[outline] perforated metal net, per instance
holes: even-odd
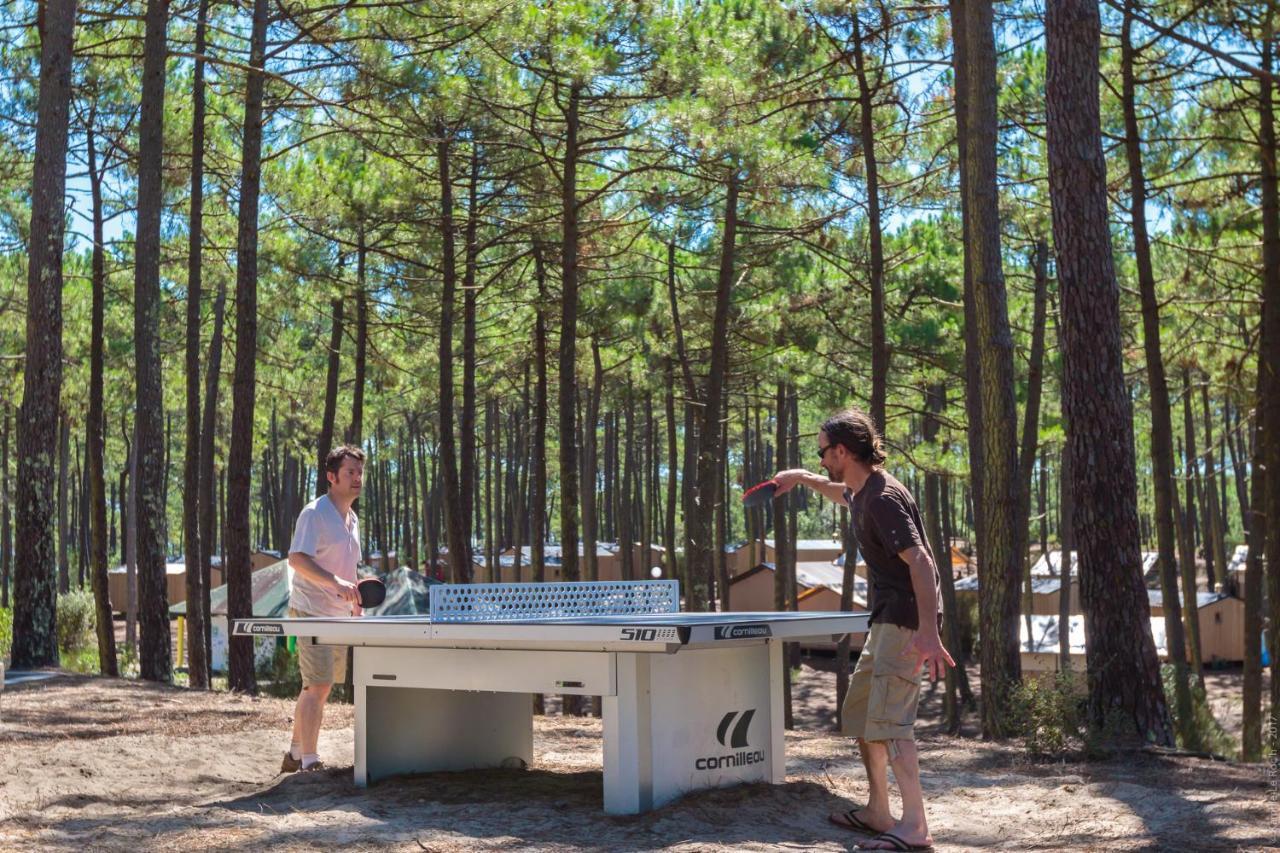
[[[429,589],[430,616],[434,622],[505,622],[590,616],[608,616],[674,613],[679,612],[679,585],[677,580],[635,581],[464,584],[436,584]]]

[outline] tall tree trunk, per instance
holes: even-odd
[[[70,424],[67,415],[64,411],[59,419],[57,508],[58,546],[58,561],[57,565],[59,594],[66,594],[70,589],[69,556],[69,507],[68,500],[69,474]]]
[[[943,625],[945,642],[956,661],[956,666],[946,669],[944,687],[944,710],[947,732],[959,733],[961,708],[959,699],[960,683],[968,681],[960,648],[959,613],[955,595],[955,585],[950,556],[950,545],[943,507],[946,495],[943,476],[932,470],[927,470],[925,480],[926,517],[935,561],[939,569],[944,617]],[[941,427],[939,416],[946,407],[946,385],[940,382],[929,385],[925,395],[926,414],[922,431],[924,440],[929,443],[936,442]],[[851,577],[846,569],[846,579]]]
[[[690,574],[699,569],[708,574],[702,587],[695,580],[690,591],[689,610],[700,610],[711,594],[714,559],[713,521],[720,499],[721,449],[720,445],[722,398],[729,353],[728,326],[734,279],[740,174],[732,170],[726,180],[725,212],[711,341],[711,353],[705,392],[702,397],[703,419],[698,433],[697,472],[691,517],[693,532],[691,550],[687,550]]]
[[[73,32],[76,4],[73,0],[47,0],[42,7],[41,54],[28,262],[27,304],[23,395],[18,422],[14,610],[11,664],[16,669],[57,665],[58,655],[55,626],[56,588],[52,569],[56,565],[54,461],[57,453],[59,403],[62,383],[62,259],[64,228],[65,180]]]
[[[718,610],[723,612],[731,610],[731,595],[726,550],[727,544],[732,534],[729,503],[727,498],[730,488],[730,467],[727,463],[722,470],[720,487],[722,496],[716,516],[714,543],[714,561],[718,599]],[[729,429],[730,411],[726,394],[725,408],[722,413],[720,443],[727,457],[729,445]],[[642,552],[648,555],[648,544],[646,539]],[[792,644],[793,648],[799,649],[797,645]],[[651,410],[646,404],[646,412]]]
[[[9,450],[12,430],[9,406],[7,403],[0,418],[0,608],[8,609],[11,603],[10,588],[12,571],[11,509],[12,499],[8,484],[12,481],[9,475]],[[114,664],[114,645],[111,646],[112,661]],[[100,657],[104,667],[107,658]],[[102,628],[98,628],[101,637]]]
[[[143,679],[167,682],[173,677],[166,577],[167,530],[164,485],[167,449],[159,342],[160,281],[160,236],[163,198],[162,182],[164,94],[168,0],[148,0],[146,11],[141,113],[139,129],[138,190],[134,320],[136,388],[136,524],[138,532],[138,560],[140,635],[140,669]]]
[[[871,293],[871,360],[872,364],[871,415],[882,435],[887,430],[886,407],[889,360],[885,329],[884,258],[883,253],[881,215],[873,108],[873,92],[867,75],[861,26],[856,10],[851,14],[853,59],[857,83],[860,119],[859,134],[864,163],[867,204],[867,224],[869,239],[869,282]]]
[[[367,246],[364,222],[358,224],[357,243],[356,316],[356,347],[354,363],[355,375],[353,386],[352,419],[345,437],[346,444],[360,445],[364,439],[363,426],[364,401],[367,373],[368,327],[368,297],[366,279]],[[450,317],[452,307],[450,303]]]
[[[1047,265],[1048,248],[1045,240],[1037,240],[1032,261],[1034,284],[1032,337],[1027,377],[1027,396],[1024,414],[1022,437],[1019,452],[1019,480],[1023,504],[1019,514],[1029,525],[1030,515],[1032,477],[1039,448],[1039,419],[1043,377],[1048,284]],[[1025,547],[1023,560],[1026,589],[1024,613],[1029,637],[1031,631],[1032,599],[1033,589],[1030,568],[1030,549]],[[1043,529],[1043,511],[1041,525]]]
[[[130,653],[137,654],[137,577],[136,502],[136,427],[131,427],[122,415],[122,432],[126,448],[126,460],[125,471],[122,475],[121,493],[125,506],[122,522],[124,529],[124,547],[126,574],[126,645]]]
[[[965,489],[961,504],[966,510],[962,522],[967,525],[972,550],[980,566],[985,559],[985,543],[983,539],[983,507],[981,501],[971,502],[970,495],[983,494],[984,466],[984,423],[981,408],[981,366],[979,358],[979,335],[975,286],[975,255],[966,248],[963,261],[964,347],[966,435],[968,447],[970,488]],[[973,226],[968,187],[973,179],[969,172],[968,161],[970,145],[968,127],[970,76],[966,12],[966,0],[948,0],[953,36],[953,67],[955,82],[955,114],[963,246],[971,245]]]
[[[789,567],[793,565],[795,549],[787,519],[786,504],[792,500],[792,496],[784,495],[775,501],[774,526],[775,556],[773,610],[781,612],[791,609],[788,600],[789,585],[788,578]],[[778,471],[788,467],[789,446],[787,436],[792,427],[789,423],[790,410],[786,384],[781,382],[777,386],[775,409],[776,437],[776,458]],[[784,727],[791,730],[794,726],[789,656],[783,653]]]
[[[1046,9],[1047,78],[1046,100],[1050,198],[1063,308],[1064,406],[1070,430],[1067,439],[1071,457],[1082,598],[1085,615],[1090,718],[1098,731],[1114,715],[1128,723],[1131,733],[1146,742],[1173,745],[1173,732],[1151,632],[1138,535],[1137,492],[1132,414],[1122,364],[1118,286],[1112,260],[1099,106],[1100,19],[1097,5],[1083,0],[1060,0]]]
[[[1121,36],[1122,96],[1126,136],[1125,141],[1130,187],[1130,212],[1142,310],[1143,334],[1151,415],[1151,449],[1156,537],[1161,580],[1168,654],[1175,668],[1175,704],[1179,735],[1188,748],[1197,749],[1193,721],[1181,603],[1178,594],[1173,507],[1173,456],[1171,411],[1160,336],[1159,308],[1146,219],[1147,194],[1136,105],[1135,49],[1131,38],[1133,0],[1126,0]]]
[[[1258,452],[1264,470],[1280,471],[1280,189],[1277,185],[1277,149],[1274,110],[1274,80],[1271,75],[1274,56],[1274,9],[1269,3],[1264,24],[1262,55],[1263,69],[1269,73],[1260,83],[1259,138],[1261,177],[1263,238],[1263,291],[1262,330],[1259,354],[1259,427],[1257,439]],[[1280,754],[1280,522],[1280,476],[1265,476],[1264,505],[1268,521],[1265,547],[1271,669],[1270,690],[1270,747],[1273,755]]]
[[[1186,529],[1187,555],[1181,562],[1183,590],[1182,602],[1185,608],[1185,625],[1188,629],[1192,665],[1199,681],[1203,683],[1203,661],[1198,612],[1198,574],[1194,536],[1196,514],[1195,509],[1197,486],[1199,480],[1194,423],[1191,406],[1192,390],[1189,368],[1183,367],[1183,404],[1184,428],[1187,445],[1185,451],[1186,464],[1184,472],[1187,485],[1186,505],[1189,522],[1182,526]]]
[[[331,301],[331,332],[329,342],[324,409],[320,433],[318,439],[317,496],[326,494],[329,485],[326,477],[325,460],[332,447],[335,428],[337,397],[339,389],[343,315],[343,299],[336,298]]]
[[[197,12],[192,102],[191,192],[188,241],[188,273],[185,356],[186,390],[183,508],[183,541],[186,570],[185,574],[187,646],[187,663],[190,687],[202,689],[209,686],[208,660],[205,655],[203,601],[207,595],[201,561],[200,494],[200,326],[202,291],[203,197],[203,171],[205,104],[204,73],[208,0],[200,0]]]
[[[1060,521],[1060,584],[1058,617],[1059,655],[1059,670],[1066,673],[1071,670],[1070,633],[1070,606],[1072,579],[1073,554],[1076,548],[1074,517],[1073,482],[1071,455],[1068,447],[1063,445],[1059,483],[1060,497],[1059,503]]]
[[[495,522],[494,486],[497,479],[497,465],[499,460],[497,426],[499,414],[496,400],[491,398],[486,401],[485,410],[484,518],[483,526],[485,549],[485,558],[489,582],[496,582],[502,580],[494,575],[498,566],[497,526]]]
[[[465,508],[465,528],[469,540],[476,528],[472,516],[471,508],[476,496],[476,317],[477,295],[476,284],[478,256],[477,232],[479,215],[477,199],[477,186],[479,175],[479,145],[474,143],[472,147],[468,188],[468,213],[465,231],[463,293],[463,357],[462,408],[459,414],[461,507]]]
[[[560,469],[562,576],[565,581],[577,581],[580,575],[577,559],[579,498],[577,450],[573,427],[577,404],[576,347],[579,293],[579,210],[577,196],[577,167],[579,156],[579,106],[582,84],[576,81],[569,86],[568,101],[564,113],[566,138],[562,168],[562,226],[561,259],[562,274],[559,376]]]
[[[540,246],[535,244],[534,253],[537,296],[535,325],[534,354],[536,377],[533,406],[533,434],[531,440],[531,466],[529,491],[522,494],[528,502],[527,514],[530,519],[531,558],[533,581],[540,582],[545,580],[545,540],[547,479],[546,462],[546,413],[548,390],[547,367],[547,339],[546,318],[548,299],[545,269]],[[562,559],[564,559],[564,543],[562,543]]]
[[[582,431],[583,453],[582,509],[583,515],[584,553],[586,569],[586,580],[599,581],[599,570],[596,552],[598,536],[598,515],[596,482],[598,477],[598,452],[597,429],[603,385],[603,370],[598,337],[593,335],[591,339],[593,374]]]
[[[442,242],[442,285],[439,354],[440,365],[439,392],[439,444],[440,466],[444,493],[442,497],[451,581],[455,583],[469,582],[470,576],[470,553],[467,528],[467,510],[462,498],[454,433],[453,328],[457,280],[456,265],[453,188],[449,160],[450,139],[448,130],[441,125],[437,152],[441,198],[440,223]]]
[[[228,621],[252,616],[250,520],[257,329],[258,218],[261,175],[265,49],[268,20],[268,0],[255,0],[246,86],[238,224],[236,292],[236,340],[230,449],[227,466],[226,549],[228,558],[224,565],[228,580]],[[253,693],[257,690],[252,638],[230,637],[229,664],[229,685],[232,690]]]
[[[678,461],[677,428],[675,410],[675,388],[674,365],[669,358],[666,362],[666,387],[664,396],[666,425],[667,451],[667,496],[665,506],[664,535],[664,547],[666,551],[666,578],[679,578],[679,570],[676,551],[676,512],[678,499],[677,484]]]
[[[979,561],[980,589],[981,676],[983,685],[982,728],[985,737],[1004,737],[1010,732],[1009,704],[1002,698],[1021,677],[1018,632],[1018,586],[1028,539],[1016,448],[1007,439],[1017,428],[1013,367],[1013,342],[1008,320],[1005,284],[1001,265],[996,158],[996,63],[992,7],[990,3],[962,2],[966,61],[964,180],[966,235],[966,261],[973,279],[973,297],[978,349],[979,411],[983,425],[980,539],[983,553]]]
[[[1250,499],[1242,504],[1242,521],[1245,527],[1247,551],[1244,588],[1244,651],[1242,697],[1242,757],[1244,761],[1262,761],[1262,676],[1261,653],[1262,617],[1264,569],[1262,559],[1267,528],[1265,516],[1257,510],[1265,504],[1265,472],[1257,455],[1251,460]],[[1237,479],[1243,473],[1237,465]]]
[[[211,569],[215,545],[225,549],[225,540],[218,522],[217,479],[215,475],[214,459],[219,387],[224,338],[223,332],[226,297],[225,278],[220,277],[213,309],[213,329],[205,373],[205,396],[202,414],[200,458],[200,517],[201,538],[200,569],[204,594],[198,604],[202,611],[206,660],[212,661],[212,640],[210,611]],[[226,563],[221,563],[223,583],[226,582]]]
[[[636,467],[633,455],[635,440],[633,425],[634,401],[632,397],[633,389],[628,381],[622,412],[623,425],[618,445],[620,449],[621,485],[618,491],[618,530],[617,543],[621,575],[624,580],[635,580],[634,549],[635,533],[633,529],[633,493],[635,485]]]
[[[1219,474],[1217,460],[1214,454],[1214,441],[1212,427],[1212,416],[1209,403],[1208,390],[1208,377],[1200,386],[1205,429],[1205,477],[1207,514],[1206,523],[1208,544],[1212,548],[1214,565],[1218,567],[1218,575],[1210,587],[1210,592],[1218,590],[1218,584],[1227,581],[1227,561],[1225,539],[1225,528],[1218,486]]]

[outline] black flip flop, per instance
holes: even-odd
[[[935,850],[932,845],[914,845],[907,842],[891,832],[888,831],[877,834],[870,841],[884,842],[892,845],[888,848],[875,847],[873,848],[864,847],[859,843],[859,849],[868,850],[886,849],[897,851],[919,851],[922,853]]]
[[[856,816],[857,809],[852,809],[839,816],[844,818],[844,821],[838,820],[836,815],[828,815],[828,821],[839,827],[852,831],[874,836],[879,834],[878,830],[866,823]]]

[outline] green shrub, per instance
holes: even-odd
[[[1226,756],[1235,756],[1239,750],[1239,745],[1233,737],[1223,729],[1214,716],[1209,706],[1205,690],[1193,672],[1188,668],[1188,678],[1191,690],[1192,707],[1190,725],[1186,727],[1188,737],[1183,737],[1183,721],[1179,718],[1177,704],[1174,700],[1176,684],[1175,668],[1171,663],[1160,667],[1164,690],[1175,725],[1175,731],[1179,733],[1178,746],[1186,749]]]
[[[11,609],[0,608],[0,661],[8,662],[12,643],[12,627],[13,617]]]
[[[78,589],[57,597],[56,629],[58,648],[63,653],[73,652],[95,643],[95,605],[92,592],[85,589]]]
[[[1060,755],[1074,747],[1081,737],[1082,719],[1077,676],[1069,671],[1039,678],[1027,678],[1010,691],[1009,699],[1020,726],[1018,733],[1023,739],[1027,750],[1032,756],[1047,757]]]
[[[298,662],[297,654],[289,649],[286,644],[281,643],[275,648],[270,668],[258,674],[262,676],[260,686],[265,694],[281,698],[295,698],[301,690],[302,685]]]

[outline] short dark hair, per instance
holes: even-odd
[[[882,439],[871,416],[853,406],[828,418],[821,427],[830,443],[842,445],[857,458],[870,465],[875,466],[883,464],[887,458]]]
[[[326,471],[337,475],[345,459],[349,458],[361,463],[365,461],[365,454],[361,448],[353,445],[344,444],[333,448],[326,456],[324,466]]]

